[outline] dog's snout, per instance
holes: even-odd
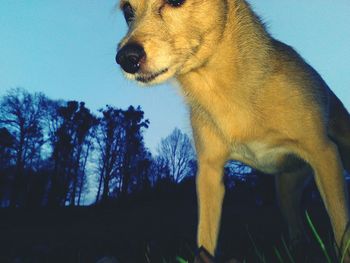
[[[116,61],[123,69],[125,71],[132,74],[136,73],[140,68],[141,61],[145,56],[146,55],[144,50],[142,46],[138,44],[134,43],[132,43],[126,45],[118,51],[117,55],[116,56]]]

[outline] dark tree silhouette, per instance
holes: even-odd
[[[14,147],[15,139],[9,131],[5,128],[0,128],[0,168],[4,169],[10,167],[13,163],[14,152]]]
[[[68,103],[62,100],[48,100],[46,104],[46,109],[44,117],[44,124],[49,143],[52,149],[57,142],[58,137],[56,136],[58,130],[61,126],[64,120],[60,115],[59,109],[67,104]]]
[[[24,195],[19,196],[20,193],[25,193],[25,168],[39,168],[41,157],[41,148],[45,142],[44,140],[42,123],[47,99],[43,94],[39,93],[30,94],[26,90],[19,88],[15,89],[11,89],[0,101],[0,125],[6,128],[10,132],[14,139],[13,150],[15,157],[15,164],[16,170],[13,182],[11,204],[14,207],[25,201]]]
[[[173,132],[168,136],[164,139],[162,139],[160,145],[158,149],[158,155],[163,158],[169,169],[173,180],[177,183],[181,181],[185,177],[189,175],[191,171],[191,163],[195,158],[195,154],[191,142],[189,138],[186,134],[181,132],[178,128],[175,128]]]
[[[152,161],[150,175],[149,173],[149,178],[151,185],[151,186],[155,186],[157,182],[163,179],[169,179],[170,177],[170,169],[169,169],[167,161],[163,157],[158,155],[159,156],[154,157]]]
[[[99,157],[99,162],[98,171],[99,177],[98,189],[96,197],[96,203],[100,200],[105,201],[109,198],[112,192],[116,196],[120,195],[125,196],[130,191],[138,190],[148,183],[148,172],[151,165],[151,157],[144,146],[142,133],[143,129],[148,127],[149,121],[144,119],[144,114],[139,107],[135,109],[132,105],[126,110],[117,109],[107,105],[106,108],[100,110],[102,116],[99,120],[100,124],[97,129],[96,135]]]
[[[139,192],[150,189],[152,185],[151,184],[151,179],[150,177],[152,161],[152,157],[150,153],[144,146],[143,142],[142,140],[141,146],[138,151],[138,152],[134,157],[132,160],[132,165],[130,169],[131,176],[131,180],[129,188],[129,191],[134,193],[135,192]]]
[[[61,124],[55,134],[56,138],[51,140],[53,143],[53,148],[52,159],[54,162],[54,174],[52,179],[51,190],[49,200],[51,206],[60,206],[65,205],[67,201],[72,206],[76,205],[76,201],[80,202],[80,198],[82,193],[85,180],[85,168],[89,152],[91,147],[92,133],[92,127],[97,124],[97,119],[92,115],[83,102],[79,103],[75,101],[69,101],[66,106],[62,106],[58,108],[58,115],[61,119]]]
[[[93,135],[92,133],[93,129],[90,129],[98,123],[98,122],[95,116],[91,114],[90,110],[86,108],[84,103],[82,101],[79,106],[79,109],[76,113],[73,119],[75,131],[74,142],[75,152],[73,164],[73,176],[72,189],[70,199],[70,203],[73,207],[75,205],[77,194],[78,192],[78,205],[80,202],[84,184],[86,181],[85,169],[89,152],[91,147]]]
[[[228,189],[232,189],[233,188],[239,183],[246,180],[248,176],[254,175],[253,170],[249,167],[248,166],[236,161],[230,161],[225,165],[224,170],[225,179],[224,177],[225,184]]]
[[[124,120],[124,112],[120,110],[107,105],[105,109],[99,109],[103,116],[99,118],[99,125],[96,132],[97,149],[99,157],[98,163],[99,162],[97,171],[99,175],[98,184],[98,189],[96,197],[96,203],[102,198],[102,202],[109,198],[111,182],[120,171],[121,165],[121,154],[124,150],[124,145],[123,141],[125,137],[125,130],[122,125]],[[102,196],[101,195],[102,189],[103,191]]]
[[[15,138],[11,134],[6,128],[0,128],[0,207],[4,206],[8,206],[9,202],[11,185],[12,183],[12,179],[10,175],[10,170],[14,163],[14,151],[13,153]]]
[[[146,153],[144,145],[142,132],[144,128],[148,128],[149,122],[148,120],[144,120],[144,113],[139,106],[135,109],[132,105],[125,112],[124,122],[123,126],[125,130],[125,134],[124,143],[125,143],[122,160],[121,174],[120,191],[121,196],[126,196],[129,190],[130,184],[137,174],[135,174],[135,169],[140,161],[144,159]]]

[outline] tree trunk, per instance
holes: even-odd
[[[70,206],[75,206],[75,202],[77,189],[78,183],[79,171],[80,165],[81,151],[82,153],[81,145],[78,149],[77,156],[75,160],[73,176],[73,182],[72,193],[70,197]]]
[[[24,194],[24,189],[20,189],[23,187],[23,180],[24,174],[23,176],[24,170],[23,150],[24,144],[24,134],[22,126],[20,129],[20,141],[17,153],[16,160],[16,170],[14,178],[11,196],[10,205],[13,208],[19,205],[19,196],[21,193]]]
[[[85,172],[83,172],[83,173],[80,179],[81,179],[79,185],[78,197],[77,206],[80,206],[81,196],[83,191],[84,183],[85,176]]]
[[[96,205],[99,201],[101,192],[103,177],[103,173],[104,167],[101,172],[99,180],[99,184],[97,193],[95,203]]]
[[[103,202],[107,200],[109,196],[109,179],[107,176],[105,179],[104,177],[103,188],[102,199],[101,199]]]

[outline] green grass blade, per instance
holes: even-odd
[[[324,243],[318,233],[307,211],[305,211],[306,216],[307,220],[308,223],[320,246],[325,256],[328,263],[332,263],[332,262],[325,247]]]
[[[291,263],[295,263],[295,262],[286,243],[284,238],[282,235],[282,242],[288,257]]]
[[[253,245],[254,249],[256,255],[260,261],[265,263],[266,262],[264,257],[263,254],[261,254],[256,245],[252,236],[249,231],[247,226],[246,225],[246,229],[249,237]]]
[[[346,254],[348,253],[348,251],[350,244],[350,239],[349,239],[346,244],[344,251],[342,253],[341,261],[339,262],[344,263]]]
[[[175,259],[179,262],[177,263],[187,263],[189,262],[180,257],[178,257]]]
[[[279,262],[282,263],[283,263],[283,260],[281,255],[278,249],[274,246],[273,249],[274,247],[274,251],[276,255],[276,257],[277,257]]]

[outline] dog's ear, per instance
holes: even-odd
[[[194,263],[215,263],[214,258],[204,247],[200,247],[198,251],[194,261]]]

